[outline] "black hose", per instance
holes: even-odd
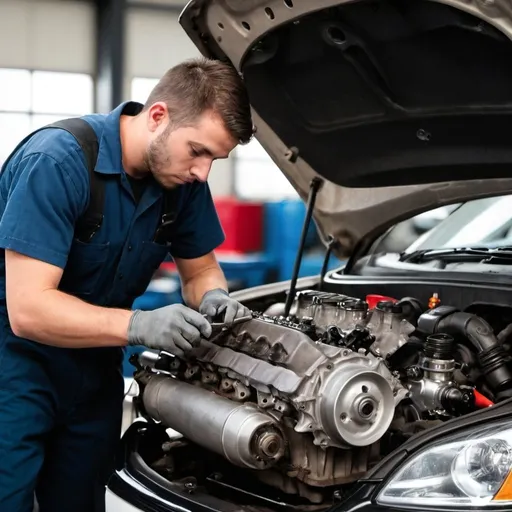
[[[433,332],[461,335],[468,339],[477,350],[477,356],[481,367],[489,383],[496,392],[501,392],[512,388],[512,359],[494,334],[490,325],[483,319],[475,315],[462,312],[455,312],[439,320]]]
[[[401,306],[403,315],[404,315],[405,319],[416,327],[418,319],[422,313],[425,309],[424,305],[417,299],[413,297],[405,297],[401,299],[395,304]]]
[[[456,312],[440,320],[435,331],[449,333],[462,334],[468,338],[479,352],[487,350],[499,344],[499,343],[490,326],[486,321],[479,317],[469,313],[460,312]]]

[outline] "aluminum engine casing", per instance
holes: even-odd
[[[145,386],[142,399],[150,416],[182,434],[191,441],[221,455],[235,465],[251,469],[259,480],[289,493],[296,493],[314,503],[322,502],[322,488],[353,482],[365,474],[394,443],[399,432],[426,428],[429,421],[421,420],[421,412],[448,415],[460,412],[466,392],[454,383],[452,353],[453,346],[444,334],[426,338],[425,346],[418,351],[409,338],[414,329],[415,298],[378,302],[371,310],[367,301],[332,293],[306,290],[296,295],[291,316],[282,318],[282,304],[274,303],[266,314],[253,313],[252,320],[219,330],[208,340],[204,340],[184,358],[172,358],[161,364],[156,372],[141,371]],[[441,348],[445,359],[437,360]]]
[[[321,292],[314,290],[303,290],[297,294],[294,303],[294,314],[300,320],[310,319],[318,331],[324,332],[333,326],[343,331],[350,330],[357,326],[363,326],[369,329],[375,339],[370,349],[374,355],[385,358],[390,356],[402,346],[407,343],[409,335],[415,330],[414,326],[403,316],[402,305],[384,301],[379,303],[376,307],[369,311],[367,301],[335,293]]]
[[[262,315],[225,331],[208,341],[204,340],[191,352],[189,360],[196,361],[185,372],[184,379],[197,382],[233,400],[255,400],[260,409],[274,412],[283,416],[297,418],[293,429],[299,433],[312,433],[316,446],[345,448],[355,446],[367,446],[379,440],[391,423],[396,405],[406,396],[407,391],[387,367],[382,359],[371,354],[364,355],[345,348],[314,342],[299,325]]]

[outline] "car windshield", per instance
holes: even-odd
[[[406,255],[422,251],[442,249],[469,248],[497,248],[512,247],[512,195],[502,196],[473,200],[460,204],[435,209],[412,218],[396,225],[391,229],[374,245],[372,253],[401,253]]]
[[[474,247],[483,247],[494,248],[512,246],[512,195],[474,200],[465,203],[455,208],[436,226],[427,231],[404,250],[408,253],[419,250],[427,250],[445,248]]]

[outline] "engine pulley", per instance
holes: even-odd
[[[327,378],[320,392],[317,407],[318,414],[324,431],[332,440],[352,446],[364,446],[369,445],[381,438],[389,426],[393,418],[395,407],[395,398],[389,372],[378,359],[369,359],[355,354],[337,367],[335,371]]]

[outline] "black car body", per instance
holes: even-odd
[[[116,472],[109,484],[109,494],[146,511],[261,511],[296,510],[377,511],[512,510],[512,266],[512,205],[508,205],[512,188],[512,6],[506,0],[384,0],[362,1],[318,0],[192,0],[182,14],[181,25],[204,55],[229,61],[242,73],[251,98],[257,138],[307,204],[326,247],[348,263],[320,276],[267,285],[234,293],[255,314],[247,322],[218,330],[185,360],[147,352],[133,360],[140,391],[134,401],[142,415],[123,435]],[[422,212],[449,206],[447,217],[412,244],[399,249],[388,241],[398,227]]]

